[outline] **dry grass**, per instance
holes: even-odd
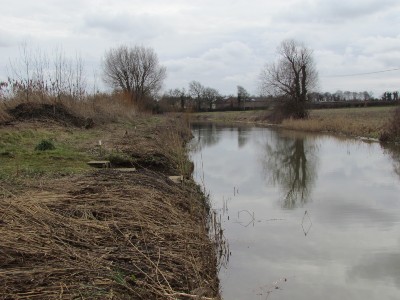
[[[65,102],[66,106],[72,110],[75,114],[84,116],[86,118],[90,118],[99,123],[115,122],[123,120],[128,121],[133,120],[137,115],[137,111],[136,107],[132,105],[124,95],[116,95],[112,96],[105,94],[101,94],[93,96],[88,97],[83,101],[71,101]]]
[[[105,94],[98,94],[93,96],[89,96],[84,99],[79,101],[66,97],[60,100],[56,100],[48,97],[46,98],[38,98],[32,97],[30,101],[28,102],[20,98],[14,98],[0,102],[0,124],[13,120],[13,116],[8,112],[21,104],[38,105],[45,104],[55,106],[63,106],[74,115],[83,119],[92,119],[95,123],[102,124],[113,122],[133,120],[137,114],[137,109],[128,101],[124,95],[120,94],[111,95]]]
[[[10,180],[0,181],[0,299],[198,299],[210,299],[218,296],[216,245],[209,239],[209,205],[199,188],[191,180],[185,180],[184,184],[175,184],[165,176],[188,173],[187,154],[182,146],[190,134],[185,125],[164,118],[136,115],[133,120],[96,126],[92,129],[87,130],[45,121],[26,122],[22,120],[3,127],[4,132],[26,130],[34,132],[49,130],[58,137],[59,142],[74,144],[74,151],[81,151],[96,158],[110,154],[128,157],[139,170],[126,173],[116,170],[88,171],[63,177],[51,175],[45,165],[54,167],[55,161],[41,162],[45,172],[31,178],[10,174]],[[98,147],[98,140],[102,140],[102,152]],[[13,156],[5,156],[4,160],[13,160]]]
[[[247,123],[258,123],[267,122],[271,112],[270,110],[253,110],[251,111],[235,111],[215,112],[211,112],[193,113],[191,116],[191,121],[212,122],[232,123],[236,122]]]
[[[219,294],[215,279],[215,267],[214,248],[207,236],[207,206],[194,184],[179,186],[165,178],[152,172],[126,173],[105,170],[86,176],[80,176],[70,179],[50,182],[42,188],[0,201],[1,223],[0,242],[1,246],[0,275],[1,297],[5,299],[157,299],[176,299],[177,293],[191,297],[197,288],[206,288],[209,297]]]
[[[400,143],[400,107],[397,107],[390,118],[388,123],[386,127],[384,129],[379,138],[381,142],[389,142]]]
[[[310,118],[305,120],[295,120],[291,119],[282,121],[282,125],[284,128],[316,132],[328,132],[353,136],[374,138],[378,138],[381,132],[385,127],[394,109],[393,107],[369,107],[367,108],[354,108],[332,109],[315,110],[311,111]]]
[[[7,112],[7,108],[5,104],[3,103],[5,102],[0,101],[0,123],[4,123],[9,121],[11,119],[8,113]]]

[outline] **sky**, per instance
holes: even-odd
[[[277,48],[284,39],[295,39],[312,49],[319,74],[319,92],[334,92],[338,90],[367,91],[378,97],[385,91],[400,90],[400,69],[400,55],[400,0],[287,0],[283,1],[263,0],[113,0],[16,0],[10,1],[0,0],[0,81],[10,76],[10,62],[20,57],[21,45],[26,44],[29,48],[51,53],[60,48],[70,57],[80,55],[84,62],[88,82],[103,86],[101,65],[106,51],[121,45],[152,47],[157,54],[161,64],[167,67],[167,78],[164,84],[164,90],[176,88],[187,88],[190,81],[197,80],[205,86],[214,88],[224,95],[236,94],[238,84],[257,96],[261,68],[277,59]],[[386,71],[392,71],[363,75],[358,74]]]

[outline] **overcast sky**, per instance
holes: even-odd
[[[373,91],[375,96],[380,96],[385,90],[400,90],[400,70],[375,74],[346,77],[334,77],[340,75],[366,73],[400,68],[400,0],[287,0],[283,1],[263,0],[142,0],[42,0],[38,1],[18,0],[7,1],[0,0],[0,80],[7,77],[7,67],[9,60],[18,57],[18,49],[24,41],[33,49],[39,47],[48,53],[61,46],[70,57],[78,53],[84,58],[88,78],[92,81],[94,71],[101,77],[101,61],[106,50],[123,44],[151,46],[156,51],[162,64],[166,66],[168,75],[163,89],[187,87],[190,81],[197,80],[203,84],[217,89],[223,94],[235,94],[237,85],[244,86],[252,95],[257,93],[258,74],[265,63],[273,61],[276,57],[276,48],[283,39],[293,38],[302,42],[313,50],[320,77],[319,90],[333,92],[337,90]]]

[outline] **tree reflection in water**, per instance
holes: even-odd
[[[282,206],[287,209],[292,209],[299,206],[302,206],[309,201],[311,190],[316,180],[317,175],[316,172],[318,159],[316,155],[317,147],[313,142],[311,137],[306,139],[299,134],[293,133],[273,132],[270,141],[267,141],[264,147],[265,151],[262,161],[265,176],[270,183],[280,186],[284,195]]]
[[[211,146],[217,144],[220,138],[218,134],[217,126],[214,124],[209,123],[206,123],[202,124],[193,124],[191,125],[192,131],[196,139],[192,141],[192,151],[196,151],[194,152],[200,151],[203,147],[207,146]]]
[[[218,130],[222,128],[225,130],[229,130],[235,134],[237,133],[238,143],[238,148],[244,147],[247,143],[249,139],[249,134],[251,131],[251,127],[233,127],[235,126],[228,127],[224,125],[218,126],[217,124],[207,123],[195,124],[195,123],[191,125],[192,131],[194,133],[196,140],[191,143],[195,146],[194,152],[200,150],[205,146],[210,146],[214,145],[218,143],[220,139],[220,135],[218,134]]]
[[[241,148],[245,146],[248,141],[248,137],[249,129],[247,128],[242,127],[238,127],[237,131],[238,133],[238,147]]]

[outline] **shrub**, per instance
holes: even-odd
[[[38,151],[54,150],[55,148],[55,147],[52,141],[48,140],[42,140],[37,146],[36,144],[35,150]]]
[[[132,167],[134,164],[134,159],[127,155],[128,154],[120,153],[112,153],[107,156],[106,155],[106,159],[110,161],[111,165],[114,167]]]
[[[304,119],[308,118],[309,114],[308,109],[308,103],[297,102],[287,97],[278,97],[278,100],[274,106],[271,113],[268,118],[270,122],[279,124],[286,119]]]

